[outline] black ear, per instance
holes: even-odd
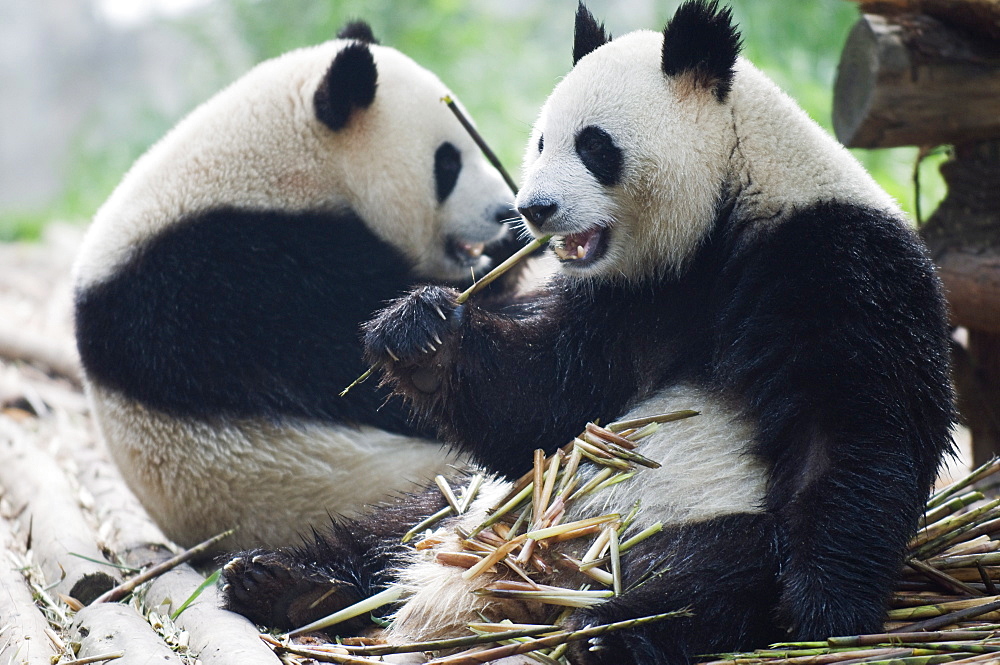
[[[359,20],[347,23],[337,34],[337,39],[351,39],[370,44],[379,44],[379,41],[375,38],[371,28],[366,22]]]
[[[742,46],[740,35],[733,23],[731,11],[728,7],[720,10],[717,0],[688,0],[681,4],[663,31],[662,68],[666,75],[671,77],[689,73],[694,76],[697,84],[711,89],[720,103],[725,100],[731,88],[735,63]]]
[[[374,100],[377,83],[377,71],[374,59],[367,45],[361,42],[347,45],[337,54],[314,95],[314,107],[318,119],[335,131],[342,129],[348,122],[352,113],[356,109],[367,108]]]
[[[598,22],[581,1],[578,7],[575,20],[575,33],[573,51],[573,66],[584,56],[611,40],[610,36],[605,33],[604,25]]]

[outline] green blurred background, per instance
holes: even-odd
[[[473,3],[456,0],[340,0],[4,0],[0,16],[0,240],[35,239],[50,220],[87,221],[134,160],[189,110],[258,62],[294,48],[329,40],[346,20],[365,18],[383,43],[399,49],[438,74],[470,110],[481,130],[516,179],[524,143],[539,106],[571,63],[572,27],[576,1],[482,0]],[[857,5],[841,0],[734,0],[733,9],[744,36],[745,54],[790,93],[813,118],[829,129],[832,88],[840,50],[858,14]],[[641,28],[660,29],[676,7],[676,0],[593,0],[587,5],[614,35]],[[913,217],[916,148],[854,152]],[[921,210],[925,218],[943,193],[936,156],[921,163]]]

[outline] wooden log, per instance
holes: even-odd
[[[80,484],[90,493],[94,500],[94,511],[101,524],[108,526],[108,535],[113,542],[117,552],[126,553],[131,550],[155,545],[165,547],[170,542],[158,527],[154,524],[137,499],[128,489],[118,470],[105,456],[102,449],[81,441],[79,445],[72,446],[70,450],[77,467]]]
[[[81,372],[78,357],[73,349],[64,347],[53,341],[30,334],[7,324],[0,324],[0,357],[34,364],[70,380],[76,385],[81,385]]]
[[[51,455],[37,448],[12,421],[0,418],[0,483],[6,490],[6,498],[18,509],[24,509],[20,516],[23,524],[30,525],[31,548],[48,583],[54,592],[70,596],[85,604],[119,583],[120,577],[113,567],[97,563],[105,560],[97,544],[97,538],[87,522],[68,478]]]
[[[0,662],[22,665],[49,665],[57,660],[57,650],[46,633],[48,622],[34,602],[32,594],[24,578],[18,569],[10,560],[7,553],[14,549],[14,540],[5,520],[0,520],[0,624],[3,628],[3,638],[0,642]]]
[[[1000,139],[955,146],[953,157],[940,168],[948,186],[947,196],[920,231],[937,265],[948,295],[952,323],[969,329],[969,343],[965,349],[956,348],[954,380],[959,393],[962,416],[972,435],[974,464],[981,464],[1000,452],[1000,313],[1000,190],[996,185],[1000,180]]]
[[[281,665],[278,657],[261,641],[256,627],[246,618],[222,609],[217,588],[210,585],[175,620],[176,624],[190,634],[190,649],[203,665]],[[178,610],[206,579],[185,563],[150,582],[144,597],[144,607],[169,616]],[[133,550],[126,559],[129,564],[137,567],[164,560],[165,552]]]
[[[949,247],[935,259],[949,298],[952,323],[972,329],[1000,334],[1000,253],[979,248]]]
[[[833,124],[838,139],[847,146],[869,148],[915,145],[928,146],[968,142],[1000,136],[1000,42],[971,34],[924,15],[881,16],[866,14],[856,24],[849,35],[842,54],[834,87]]]
[[[973,33],[1000,40],[1000,0],[858,0],[863,13],[884,14],[890,15],[903,13],[924,14],[935,18],[947,24],[956,26]]]
[[[79,611],[70,627],[71,640],[81,643],[77,659],[108,655],[118,652],[121,656],[110,662],[114,665],[146,665],[153,662],[159,665],[181,665],[182,661],[166,644],[145,619],[130,605],[107,603],[90,606]]]

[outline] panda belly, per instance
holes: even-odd
[[[562,522],[611,513],[627,514],[638,499],[642,506],[626,537],[661,521],[664,526],[704,521],[729,514],[763,512],[768,467],[750,452],[756,430],[734,408],[711,393],[688,385],[668,387],[623,415],[622,420],[687,409],[698,410],[701,415],[661,425],[657,432],[643,440],[636,452],[661,463],[660,469],[639,468],[631,479],[606,488],[586,499],[572,502]],[[494,481],[486,485],[467,514],[443,528],[439,534],[443,541],[431,549],[413,552],[411,562],[400,571],[400,580],[413,595],[395,616],[388,638],[395,642],[441,638],[466,634],[466,625],[485,616],[492,620],[510,619],[516,622],[545,622],[552,606],[479,597],[470,592],[503,577],[503,573],[483,574],[472,580],[462,578],[463,569],[437,564],[436,553],[461,550],[455,527],[468,532],[482,522],[491,507],[510,490],[510,482]],[[569,556],[579,557],[591,542],[587,538],[559,545]],[[579,585],[581,577],[556,574],[553,578],[536,581],[564,586]],[[672,543],[662,542],[662,548],[669,548]],[[628,568],[627,554],[622,565]]]
[[[387,432],[370,426],[355,427],[304,422],[284,424],[234,419],[224,423],[176,419],[146,408],[111,391],[92,384],[87,388],[95,417],[111,455],[130,488],[167,537],[187,547],[236,526],[237,532],[220,545],[226,550],[255,547],[275,547],[298,541],[313,526],[327,525],[330,514],[354,515],[366,505],[378,503],[393,493],[411,491],[463,460],[436,442]]]

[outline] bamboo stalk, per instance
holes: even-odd
[[[691,616],[687,610],[661,614],[587,628],[571,632],[564,632],[523,643],[502,646],[472,653],[466,652],[443,658],[428,661],[426,665],[478,665],[503,658],[571,642],[597,637],[614,631],[634,628],[651,623],[677,617]]]
[[[489,162],[497,169],[512,192],[517,195],[518,189],[512,178],[505,169],[499,159],[480,134],[457,105],[450,95],[443,96],[441,101],[445,103],[462,125],[464,129],[468,132]]]
[[[987,595],[945,573],[923,562],[916,559],[907,560],[908,565],[922,573],[930,579],[939,583],[950,589],[959,593],[964,593],[973,596],[984,596]]]
[[[899,632],[901,633],[883,633],[852,636],[834,637],[828,638],[827,642],[833,647],[846,647],[871,646],[884,644],[897,645],[904,643],[930,642],[954,640],[970,640],[975,641],[997,636],[999,631],[956,630],[958,631]]]
[[[620,519],[620,515],[615,513],[584,519],[566,523],[556,526],[542,529],[534,530],[524,535],[528,538],[535,540],[542,540],[546,538],[589,526],[601,524],[616,521]]]
[[[493,643],[503,640],[537,636],[562,631],[558,626],[546,625],[527,625],[522,627],[512,628],[502,631],[455,638],[395,645],[379,645],[361,646],[343,645],[343,648],[356,655],[377,656],[428,651],[438,651],[448,649],[467,647]]]
[[[215,536],[197,545],[150,568],[119,585],[109,590],[92,601],[91,605],[107,602],[115,602],[125,597],[141,584],[153,579],[210,550],[217,544],[234,533],[235,529],[231,529]]]
[[[994,600],[990,602],[971,606],[966,606],[956,611],[944,613],[922,621],[888,632],[912,632],[926,630],[934,630],[954,623],[1000,610],[1000,600]],[[982,599],[976,599],[972,602],[980,603]]]
[[[392,586],[387,589],[359,602],[344,608],[325,617],[294,630],[288,632],[288,637],[293,637],[323,629],[390,604],[396,602],[404,596],[404,589],[399,586]]]
[[[936,508],[946,500],[955,494],[976,482],[1000,470],[1000,458],[994,458],[976,469],[968,475],[936,493],[927,501],[927,509],[932,509]]]
[[[467,300],[504,274],[527,256],[545,245],[550,240],[551,234],[535,239],[530,243],[513,254],[456,297],[455,303],[459,305],[464,304]],[[354,387],[368,379],[374,373],[375,367],[371,367],[338,394],[344,398]]]
[[[419,523],[411,529],[402,537],[401,542],[405,543],[409,542],[412,538],[435,524],[442,519],[450,515],[453,511],[450,505],[448,505]]]
[[[611,423],[605,428],[611,432],[617,433],[627,429],[631,429],[643,427],[652,423],[664,423],[671,422],[695,416],[701,413],[694,410],[682,410],[674,412],[650,416],[627,420],[618,421]]]
[[[462,573],[463,579],[472,579],[501,561],[514,549],[526,540],[526,533],[516,537],[502,546],[497,548],[490,554],[482,559],[479,563]]]
[[[928,510],[921,519],[921,526],[926,529],[933,525],[938,521],[971,504],[983,499],[984,495],[980,492],[974,491],[951,499],[940,505],[936,509]]]

